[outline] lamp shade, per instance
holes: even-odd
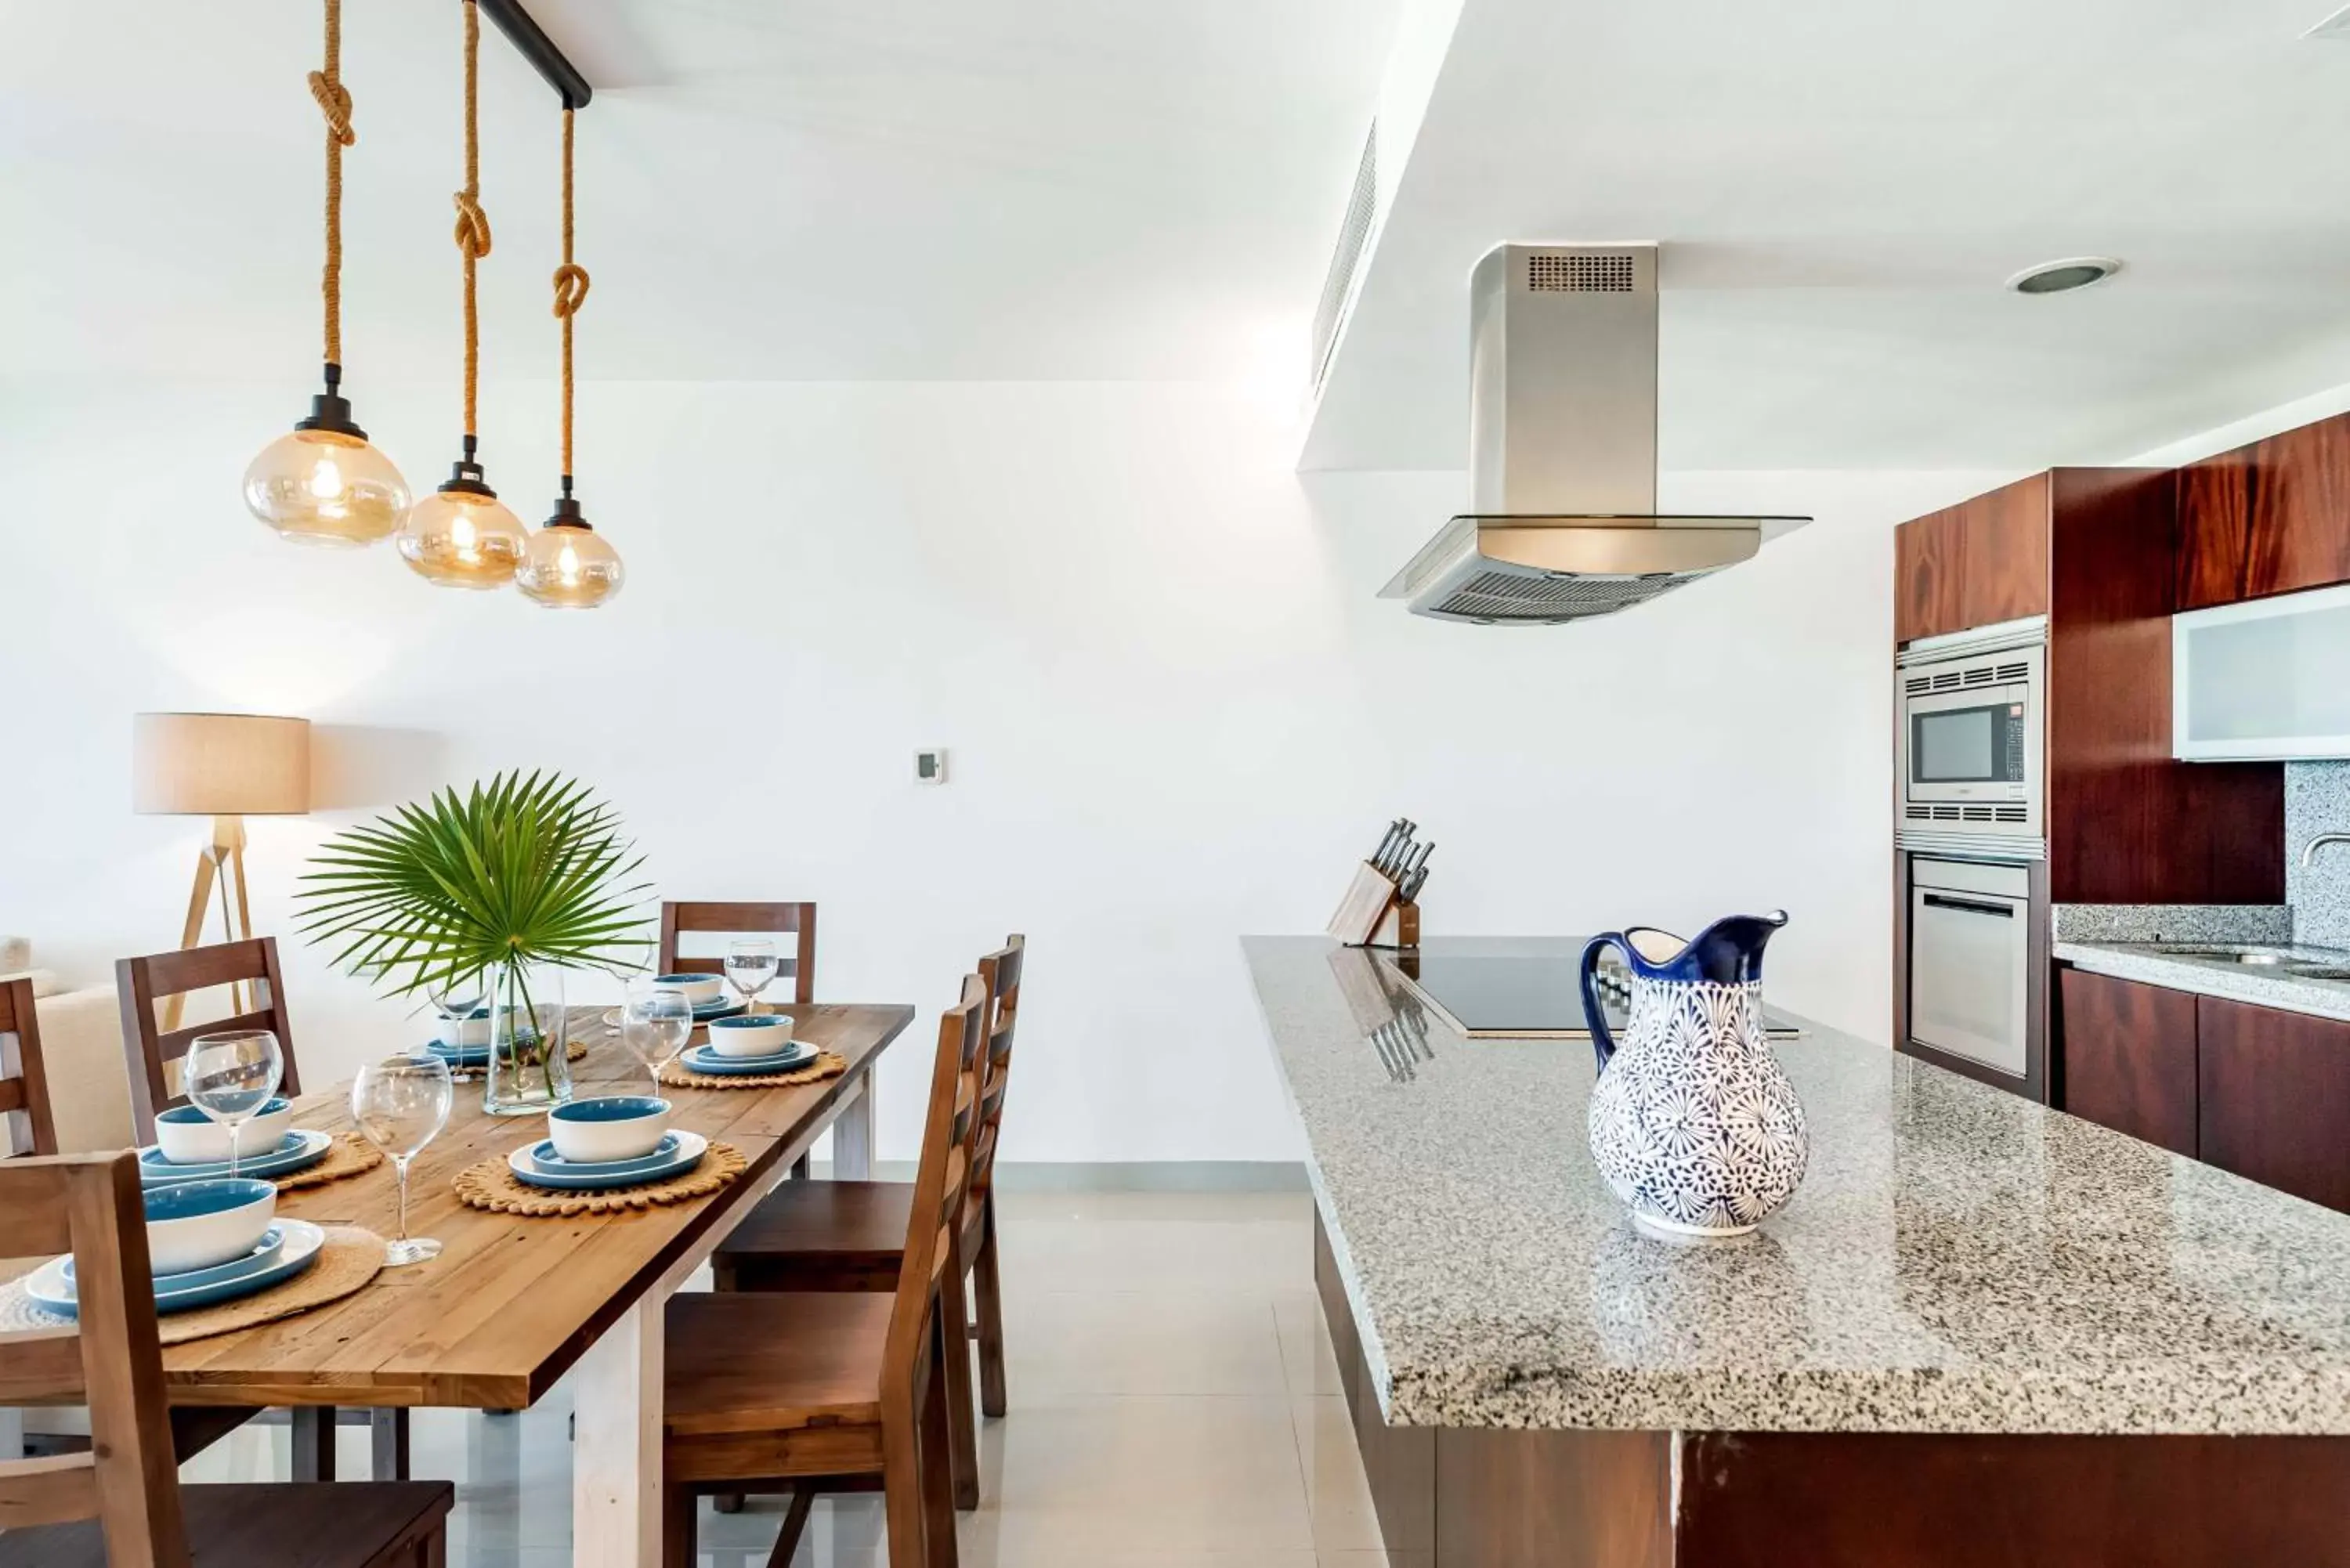
[[[135,715],[133,737],[133,810],[145,815],[234,815],[305,814],[309,810],[310,726],[307,719],[246,714],[163,712]]]

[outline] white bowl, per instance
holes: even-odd
[[[240,1178],[201,1180],[149,1189],[143,1195],[151,1273],[161,1276],[212,1267],[248,1253],[257,1243],[274,1217],[276,1188],[268,1181]]]
[[[718,1003],[725,993],[723,976],[693,973],[678,973],[656,976],[653,984],[682,992],[696,1009]]]
[[[446,1016],[439,1020],[436,1038],[442,1045],[454,1048],[487,1046],[492,1041],[491,1010],[484,1005],[461,1017]]]
[[[642,1096],[618,1096],[572,1101],[547,1113],[548,1133],[559,1155],[566,1160],[589,1163],[633,1158],[650,1153],[667,1133],[671,1106],[666,1099]]]
[[[755,1057],[775,1054],[785,1050],[791,1043],[794,1017],[786,1014],[745,1015],[712,1020],[707,1026],[709,1044],[715,1054],[731,1057]]]
[[[195,1106],[182,1106],[161,1112],[155,1119],[156,1143],[164,1160],[173,1164],[225,1163],[231,1157],[231,1134]],[[260,1111],[239,1126],[234,1137],[238,1158],[252,1158],[275,1151],[292,1124],[292,1104],[282,1096],[270,1099]]]

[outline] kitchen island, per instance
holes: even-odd
[[[1823,1027],[1777,1046],[1813,1128],[1809,1176],[1793,1200],[1752,1236],[1718,1243],[1668,1241],[1637,1228],[1592,1168],[1583,1125],[1596,1064],[1580,1043],[1462,1038],[1381,955],[1311,938],[1247,938],[1243,946],[1274,1052],[1306,1135],[1316,1210],[1316,1277],[1392,1563],[1459,1568],[1542,1563],[1692,1568],[1726,1564],[2350,1563],[2350,1219]],[[1516,951],[1570,962],[1579,942],[1460,940],[1423,952]]]

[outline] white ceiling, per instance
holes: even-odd
[[[2298,40],[2337,0],[1978,0],[1935,5],[1873,0],[1467,0],[1304,454],[1308,467],[1462,467],[1466,450],[1466,274],[1480,254],[1501,240],[1655,240],[1663,244],[1660,462],[1668,469],[1986,468],[2116,459],[2350,378],[2350,43]],[[2074,295],[2031,299],[2002,291],[2006,276],[2033,263],[2087,253],[2120,255],[2129,270],[2107,286]]]
[[[1222,379],[1295,370],[1394,21],[1390,0],[542,0],[536,14],[598,87],[579,121],[580,258],[596,280],[580,324],[583,375],[649,379]],[[303,81],[319,49],[317,0],[0,0],[0,374],[123,373],[307,379],[315,368],[321,130]],[[444,0],[349,0],[344,63],[360,139],[348,156],[347,360],[354,381],[449,375],[455,357],[457,268],[449,194],[458,182],[458,6]],[[496,243],[484,267],[484,375],[551,373],[557,115],[553,93],[485,26],[484,195]]]

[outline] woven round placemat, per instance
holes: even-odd
[[[747,1168],[747,1158],[729,1144],[712,1141],[700,1162],[691,1170],[665,1180],[621,1189],[571,1190],[541,1189],[521,1182],[511,1170],[505,1155],[494,1156],[464,1168],[452,1178],[452,1187],[462,1201],[473,1208],[530,1217],[560,1217],[638,1210],[690,1201],[716,1191],[737,1179]]]
[[[452,1066],[450,1075],[452,1082],[478,1082],[486,1075],[486,1064],[464,1066]],[[582,1060],[588,1054],[588,1045],[580,1040],[573,1039],[567,1043],[567,1060],[572,1062]]]
[[[313,1187],[368,1172],[385,1163],[383,1154],[359,1134],[347,1132],[337,1137],[320,1162],[275,1179],[280,1192]]]
[[[816,1061],[806,1067],[785,1073],[767,1075],[712,1075],[697,1072],[683,1065],[681,1060],[673,1060],[660,1070],[658,1080],[668,1086],[709,1089],[740,1089],[797,1085],[818,1082],[846,1072],[846,1059],[829,1051],[820,1051]]]
[[[383,1268],[386,1242],[373,1232],[359,1227],[328,1226],[317,1261],[297,1276],[252,1296],[158,1318],[160,1343],[172,1345],[270,1323],[340,1300],[365,1286]],[[0,1285],[0,1332],[56,1327],[74,1321],[53,1314],[30,1301],[21,1279]]]

